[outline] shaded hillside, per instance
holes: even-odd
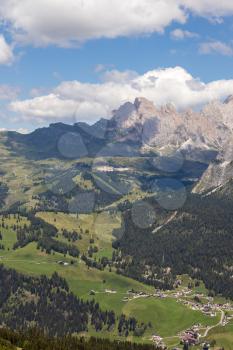
[[[16,349],[16,347],[25,349],[26,350],[36,350],[40,349],[47,350],[93,350],[91,349],[100,350],[150,350],[154,349],[154,345],[142,344],[136,344],[128,342],[120,342],[118,341],[112,342],[106,339],[99,339],[91,338],[90,340],[86,340],[83,338],[74,337],[70,336],[54,338],[46,336],[38,330],[32,329],[26,332],[18,332],[12,331],[8,329],[2,328],[0,331],[0,350],[12,350]]]
[[[69,291],[69,288],[65,280],[59,277],[57,273],[54,273],[51,278],[44,276],[37,278],[22,275],[13,270],[9,270],[0,265],[0,324],[5,325],[15,330],[24,330],[32,326],[37,326],[45,332],[51,335],[59,335],[59,336],[87,331],[91,325],[96,331],[100,331],[104,329],[110,331],[117,321],[113,311],[102,311],[97,303],[93,301],[85,301],[81,300]],[[123,319],[131,324],[131,320]],[[134,319],[135,328],[137,323]]]
[[[25,135],[14,132],[8,132],[7,136],[8,136],[5,146],[9,149],[12,155],[25,157],[34,160],[52,158],[66,158],[59,149],[59,141],[63,135],[68,135],[64,142],[69,142],[65,145],[72,150],[72,147],[77,147],[80,142],[80,147],[85,147],[85,151],[80,154],[86,156],[95,155],[105,144],[104,138],[99,138],[97,132],[89,133],[89,125],[85,128],[81,127],[77,124],[71,125],[60,123],[56,123],[44,128],[38,129],[29,134]],[[74,139],[72,141],[72,134],[80,136],[80,140]],[[73,158],[80,158],[78,157],[70,157]]]
[[[233,290],[232,271],[233,259],[232,255],[233,237],[232,233],[233,229],[233,202],[232,197],[221,196],[215,193],[211,196],[203,197],[196,195],[190,195],[182,209],[179,209],[173,219],[156,231],[155,226],[144,229],[137,227],[132,219],[131,210],[125,212],[125,229],[123,237],[115,244],[123,253],[121,260],[122,265],[118,264],[120,272],[151,284],[157,285],[159,280],[163,286],[166,281],[166,286],[172,286],[175,275],[186,273],[197,279],[202,279],[208,289],[233,299]],[[128,254],[134,258],[127,264],[125,258]],[[154,205],[152,201],[150,204]]]

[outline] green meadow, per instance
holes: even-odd
[[[174,298],[168,297],[163,299],[153,297],[133,299],[125,302],[123,298],[129,295],[127,292],[131,289],[150,293],[154,293],[154,288],[143,284],[129,278],[119,275],[115,271],[110,272],[108,268],[103,271],[92,268],[88,268],[80,258],[77,259],[57,253],[53,253],[49,255],[42,251],[38,250],[35,242],[29,244],[25,247],[13,250],[13,246],[16,241],[16,235],[13,229],[14,224],[23,225],[28,225],[28,221],[22,217],[18,223],[12,214],[9,219],[4,219],[4,224],[5,228],[1,228],[2,238],[1,243],[5,246],[5,250],[0,250],[0,261],[9,268],[13,268],[23,273],[37,276],[44,274],[49,276],[56,271],[68,281],[70,288],[75,294],[84,299],[94,299],[100,304],[103,309],[110,310],[114,310],[118,316],[123,313],[128,316],[133,316],[140,322],[146,323],[151,322],[152,328],[148,329],[142,338],[136,338],[132,340],[136,341],[145,342],[150,341],[152,334],[158,334],[165,338],[166,342],[171,346],[175,346],[179,340],[176,336],[181,331],[195,324],[200,323],[204,326],[209,325],[213,325],[218,322],[219,316],[211,318],[198,311],[194,311],[177,302]],[[37,216],[57,227],[60,232],[63,227],[69,230],[81,230],[83,239],[74,243],[84,252],[88,247],[90,238],[94,239],[100,250],[104,254],[111,254],[112,229],[120,226],[120,217],[117,213],[113,216],[107,213],[103,213],[98,215],[72,215],[61,213],[38,213]],[[113,338],[118,338],[117,331],[112,334],[106,332],[105,336]],[[69,263],[68,266],[58,265],[59,260]],[[65,239],[59,233],[58,239]],[[95,295],[90,295],[91,290],[95,291]],[[115,291],[111,294],[109,291]],[[74,263],[71,264],[72,259]]]

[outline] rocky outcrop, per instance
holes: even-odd
[[[165,152],[169,149],[179,149],[183,152],[187,151],[190,155],[192,150],[213,150],[220,152],[223,144],[225,140],[231,137],[232,133],[233,122],[230,128],[230,117],[228,117],[232,101],[223,104],[219,102],[214,102],[210,104],[201,112],[197,112],[190,110],[182,112],[177,111],[171,103],[158,108],[151,102],[143,98],[137,98],[134,103],[127,102],[117,110],[113,112],[113,120],[116,126],[115,131],[115,139],[130,140],[137,142],[141,142],[142,147],[153,147],[160,153]]]

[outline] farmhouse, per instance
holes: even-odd
[[[61,261],[56,262],[60,265],[67,266],[69,266],[69,263],[67,262]]]
[[[153,343],[158,347],[161,349],[165,349],[163,350],[167,349],[167,348],[163,341],[163,338],[157,335],[153,335],[152,338]]]
[[[181,341],[183,344],[194,345],[200,344],[199,343],[199,335],[196,330],[196,329],[191,328],[193,329],[186,330],[181,336]]]
[[[118,291],[114,290],[105,289],[105,293],[112,294],[116,294],[117,292]]]

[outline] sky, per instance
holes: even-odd
[[[114,0],[0,0],[0,130],[16,130],[23,133],[56,122],[74,123],[80,121],[92,123],[103,117],[110,118],[112,111],[128,100],[133,102],[136,97],[145,97],[153,101],[156,106],[172,102],[179,110],[190,108],[199,109],[205,104],[216,99],[223,100],[229,95],[233,94],[233,2],[228,0],[128,0],[122,1]]]

